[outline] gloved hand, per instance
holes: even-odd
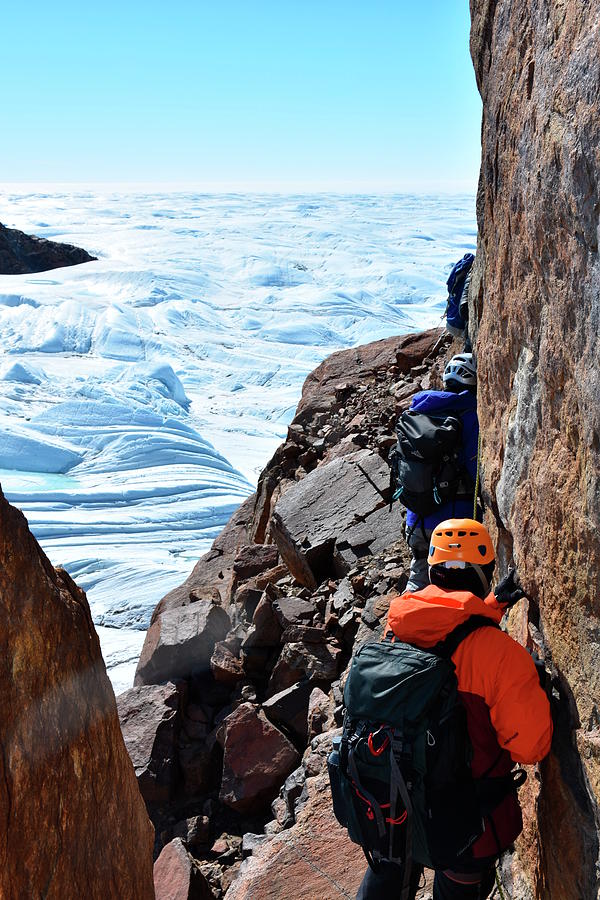
[[[521,599],[526,596],[521,586],[515,569],[509,569],[508,573],[498,584],[494,589],[497,602],[507,610],[517,603]]]

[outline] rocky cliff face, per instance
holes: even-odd
[[[95,259],[84,250],[69,244],[56,242],[29,235],[15,229],[10,229],[0,224],[0,273],[9,275],[35,273],[62,267],[84,263]]]
[[[471,301],[471,329],[477,333],[484,481],[504,558],[515,561],[530,596],[529,609],[513,626],[542,652],[555,672],[556,735],[552,755],[541,767],[539,789],[529,793],[529,826],[520,845],[513,897],[593,899],[598,893],[600,762],[600,262],[598,254],[600,143],[600,61],[597,6],[580,0],[471,0],[472,23],[471,50],[483,103],[482,162],[478,201],[479,245]]]
[[[22,514],[8,504],[0,492],[0,817],[3,823],[0,844],[0,896],[6,900],[43,897],[52,900],[87,897],[97,900],[151,900],[154,896],[152,876],[152,830],[121,735],[113,692],[107,677],[85,594],[74,584],[65,571],[53,569],[29,530]]]

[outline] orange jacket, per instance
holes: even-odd
[[[473,748],[472,771],[475,778],[508,774],[515,762],[532,763],[539,761],[549,752],[553,729],[548,698],[540,686],[535,665],[526,650],[506,633],[496,628],[480,628],[466,637],[452,656],[456,669],[459,694],[467,712],[467,726]],[[400,639],[424,648],[431,648],[472,615],[484,616],[499,624],[504,612],[492,593],[483,601],[469,592],[447,591],[432,584],[420,591],[398,596],[391,601],[387,627]],[[515,794],[508,794],[486,821],[486,831],[472,847],[474,857],[492,856],[509,846],[522,829],[520,809]]]

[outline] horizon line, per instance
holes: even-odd
[[[189,192],[199,193],[207,195],[226,194],[261,194],[278,195],[301,194],[360,195],[443,195],[454,196],[461,195],[476,196],[477,185],[462,183],[453,186],[431,183],[424,183],[389,185],[346,182],[325,185],[320,183],[308,184],[292,182],[286,184],[274,183],[207,182],[187,181],[154,181],[116,180],[96,181],[32,180],[0,181],[0,191],[40,190],[115,190]]]

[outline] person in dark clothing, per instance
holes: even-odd
[[[454,356],[446,365],[443,377],[444,391],[430,390],[415,393],[409,409],[432,416],[441,417],[452,415],[460,417],[463,428],[463,444],[459,459],[472,482],[474,491],[477,472],[477,462],[479,427],[477,413],[476,388],[476,367],[471,353],[462,353]],[[432,530],[441,521],[450,518],[473,515],[474,497],[470,496],[459,496],[454,501],[441,505],[430,515],[419,517],[413,510],[407,509],[406,526],[406,539],[412,555],[410,573],[406,591],[417,591],[429,583],[427,561],[427,554]]]
[[[510,776],[516,763],[529,764],[542,760],[550,750],[553,727],[548,698],[541,687],[534,662],[524,647],[497,627],[479,627],[461,641],[451,658],[456,675],[460,700],[465,709],[467,729],[472,750],[470,766],[473,778],[485,788],[486,780]],[[420,591],[401,594],[391,601],[386,630],[400,641],[426,649],[434,647],[473,615],[498,624],[507,610],[524,595],[513,570],[501,580],[492,594],[490,587],[496,556],[486,527],[473,519],[450,519],[434,527],[427,560],[430,584]],[[435,872],[433,900],[484,900],[493,888],[496,861],[522,831],[522,818],[516,789],[510,789],[490,798],[483,814],[483,833],[446,869]],[[397,864],[383,863],[379,872],[367,869],[356,900],[399,900],[403,871]],[[414,899],[422,869],[416,865],[412,866],[410,897]]]

